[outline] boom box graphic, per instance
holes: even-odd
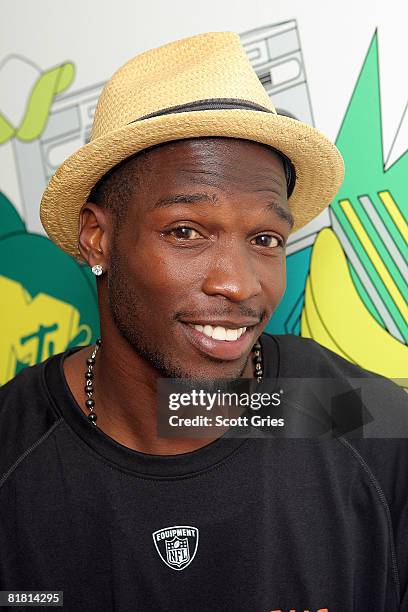
[[[278,113],[298,119],[314,126],[314,121],[306,77],[304,62],[296,20],[290,20],[285,22],[259,28],[241,34],[240,38],[249,59],[260,80],[274,104]]]
[[[38,209],[42,194],[49,180],[63,161],[82,145],[89,141],[90,132],[97,101],[105,83],[101,82],[77,91],[56,95],[46,127],[38,139],[31,142],[22,142],[17,139],[13,139],[12,145],[20,188],[21,206],[28,231],[45,234],[39,218]],[[309,123],[314,124],[297,24],[294,19],[284,22],[267,26],[240,34],[241,41],[258,76],[276,107],[278,112]],[[298,248],[305,246],[302,241]]]
[[[31,142],[22,142],[17,139],[13,139],[14,154],[18,172],[22,202],[27,229],[32,232],[45,234],[40,221],[38,210],[42,194],[49,180],[63,161],[76,150],[89,141],[90,132],[97,101],[104,83],[101,83],[70,94],[62,94],[57,96],[53,105],[46,127],[39,138]]]
[[[240,38],[249,59],[260,80],[271,99],[278,113],[301,121],[314,126],[314,120],[301,44],[296,19],[283,22],[255,29],[241,34]],[[305,226],[290,236],[287,245],[286,254],[289,255],[313,244],[317,233],[324,227],[331,225],[327,209]]]

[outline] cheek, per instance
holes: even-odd
[[[187,261],[178,254],[174,255],[167,250],[166,252],[154,250],[148,251],[147,250],[138,256],[132,257],[129,261],[129,268],[134,281],[140,287],[142,294],[157,294],[159,295],[166,294],[168,300],[180,293],[191,292],[192,286],[197,283],[202,267],[196,262]]]
[[[283,254],[278,266],[277,267],[278,272],[276,275],[278,290],[282,298],[284,291],[285,293],[286,285],[286,254]]]
[[[149,248],[140,248],[135,251],[135,255],[129,258],[129,266],[131,274],[142,295],[157,299],[164,295],[169,306],[174,301],[179,303],[187,296],[200,291],[207,274],[209,274],[214,261],[213,257],[206,256],[202,253],[185,253],[160,245]],[[282,297],[286,288],[286,255],[283,252],[280,256],[264,259],[259,259],[252,262],[253,272],[258,278],[261,284],[266,302],[275,305]]]
[[[282,298],[286,289],[286,257],[283,253],[282,257],[274,259],[262,266],[262,268],[259,272],[264,293],[267,297],[268,302],[275,306]]]

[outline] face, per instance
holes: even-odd
[[[107,306],[101,308],[101,327],[103,336],[104,318],[109,317],[117,330],[139,356],[151,363],[162,377],[222,378],[239,377],[247,370],[252,346],[263,330],[284,293],[286,280],[285,245],[291,229],[284,169],[279,157],[268,147],[248,141],[224,138],[180,140],[150,151],[148,167],[128,206],[126,218],[116,232],[108,221],[105,236],[106,274],[100,288],[100,298]]]

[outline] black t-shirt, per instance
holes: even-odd
[[[408,611],[408,443],[406,439],[291,439],[222,437],[193,452],[170,456],[149,455],[124,447],[88,421],[69,390],[62,368],[63,359],[72,349],[21,372],[0,390],[0,590],[63,590],[65,611],[246,612],[267,612],[271,611],[390,612]],[[311,340],[290,335],[272,336],[265,333],[261,335],[266,377],[375,377]],[[395,406],[407,410],[406,393],[391,382],[383,378],[390,413]]]

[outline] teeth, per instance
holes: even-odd
[[[235,341],[246,331],[246,327],[236,329],[232,329],[219,326],[214,327],[210,325],[201,326],[201,325],[189,324],[194,328],[209,337],[218,340]]]
[[[226,340],[226,335],[227,331],[225,328],[218,326],[216,327],[215,327],[213,331],[212,336],[213,339],[222,340]]]
[[[237,340],[239,336],[238,335],[239,330],[233,329],[226,329],[226,340],[231,341]]]
[[[212,337],[213,329],[214,328],[210,325],[205,325],[202,330],[202,332],[206,335],[210,337]]]

